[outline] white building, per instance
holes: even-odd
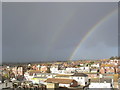
[[[100,66],[100,64],[99,63],[95,63],[91,65],[91,67],[95,67],[99,68]]]
[[[25,79],[29,81],[34,77],[33,75],[28,72],[25,72],[24,75]]]
[[[13,83],[11,82],[3,82],[5,83],[0,83],[0,90],[3,90],[5,88],[13,88]]]
[[[95,90],[97,88],[98,89],[107,90],[105,89],[109,90],[113,90],[112,89],[111,83],[107,83],[106,82],[102,83],[92,83],[89,85],[89,89],[92,90],[92,88]]]
[[[24,75],[27,81],[32,81],[34,83],[39,83],[37,84],[41,83],[44,83],[44,79],[45,80],[48,78],[53,78],[57,75],[56,74],[50,73],[42,73],[35,71],[33,72],[29,73],[31,72],[26,72]]]
[[[59,67],[51,67],[50,69],[51,73],[59,73],[58,68]]]
[[[77,73],[73,74],[60,74],[56,75],[55,79],[56,78],[67,79],[73,79],[77,81],[78,83],[78,85],[80,85],[84,86],[88,84],[89,84],[89,82],[88,75],[87,75],[83,73]]]
[[[76,71],[80,73],[85,72],[90,72],[90,67],[89,66],[87,67],[82,67],[76,68]]]
[[[88,75],[87,75],[83,73],[76,73],[72,75],[71,74],[70,78],[75,80],[79,83],[77,84],[80,85],[84,86],[89,84],[89,82]]]
[[[119,60],[117,59],[113,59],[115,60],[111,60],[110,59],[109,64],[118,65],[119,64]]]
[[[68,67],[70,68],[66,68],[66,72],[67,72],[71,73],[76,71],[77,68],[76,68]]]

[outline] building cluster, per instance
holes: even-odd
[[[114,59],[115,60],[111,60],[103,61],[101,62],[100,73],[103,74],[113,74],[120,73],[120,60]]]
[[[119,88],[119,83],[115,84],[119,80],[120,68],[120,60],[116,59],[111,60],[109,59],[105,59],[103,60],[98,60],[94,61],[90,60],[69,61],[65,62],[44,63],[36,64],[29,64],[18,66],[20,65],[9,66],[7,65],[1,66],[0,71],[1,79],[1,83],[4,83],[5,80],[8,80],[14,82],[18,81],[21,82],[25,81],[30,82],[32,82],[32,84],[44,85],[47,88],[57,88],[61,87],[68,88],[96,88],[95,86],[99,84],[101,88]]]

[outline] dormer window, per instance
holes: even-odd
[[[69,83],[72,85],[73,85],[73,83]]]

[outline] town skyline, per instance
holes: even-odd
[[[33,3],[32,0],[27,0],[27,2],[10,2],[15,0],[11,0],[8,3],[7,0],[3,0],[0,4],[1,8],[1,17],[2,39],[0,39],[2,47],[0,54],[1,59],[0,68],[0,90],[35,90],[94,90],[98,89],[107,90],[120,90],[120,66],[119,43],[119,34],[120,36],[119,29],[119,2],[85,2],[76,2],[77,0],[73,2],[63,1],[58,2],[53,0],[51,3],[51,0],[48,2],[36,2],[39,0],[35,0]]]

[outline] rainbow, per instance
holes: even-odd
[[[77,10],[76,10],[72,12],[66,17],[67,18],[63,21],[65,22],[61,24],[63,25],[60,25],[54,32],[53,37],[52,35],[49,45],[49,47],[47,53],[46,57],[48,55],[53,48],[57,40],[61,34],[64,30],[65,26],[69,23],[72,18],[72,16],[73,18],[75,14],[76,16]]]
[[[72,18],[72,16],[73,18],[77,11],[78,10],[76,10],[72,12],[71,13],[71,14],[67,16],[65,20],[64,19],[64,23],[61,23],[63,24],[59,26],[55,32],[52,37],[51,42],[52,46],[51,44],[50,46],[54,47],[54,45],[56,41],[61,34],[64,30],[65,27],[69,22]]]
[[[107,15],[93,26],[89,31],[89,32],[86,33],[82,40],[80,40],[80,42],[78,44],[69,58],[69,60],[73,60],[73,59],[78,51],[79,49],[84,43],[88,38],[89,37],[93,34],[96,29],[97,31],[97,27],[98,28],[106,21],[110,19],[110,17],[111,17],[116,13],[117,13],[118,10],[116,9],[114,10],[110,13]]]

